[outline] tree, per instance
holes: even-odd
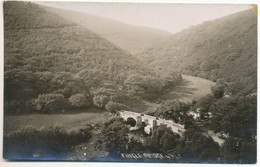
[[[196,158],[197,160],[202,159],[215,159],[219,157],[220,155],[219,148],[220,150],[219,146],[212,138],[205,136],[193,129],[189,129],[185,131],[182,138],[179,143],[177,147],[177,149],[181,154],[182,159]]]
[[[105,146],[106,150],[108,150],[109,153],[118,153],[127,149],[129,140],[128,136],[129,130],[123,119],[121,118],[115,117],[117,118],[113,118],[103,124],[101,130],[101,136],[99,136],[99,140],[98,143],[100,143]]]
[[[106,86],[102,85],[104,86],[97,88],[93,88],[93,86],[90,90],[90,92],[93,97],[93,101],[94,105],[100,108],[102,108],[106,106],[106,105],[111,99],[116,94],[117,90],[115,87],[111,86],[111,87]]]
[[[128,76],[124,82],[124,86],[127,91],[131,94],[133,95],[137,95],[147,99],[153,100],[154,98],[158,97],[158,95],[162,94],[165,89],[166,91],[169,87],[174,86],[175,82],[176,82],[182,79],[180,78],[175,75],[171,77],[172,76],[159,76],[161,75],[154,76],[150,76],[138,73],[136,74],[132,74]]]
[[[37,111],[52,112],[56,112],[61,111],[65,108],[66,102],[63,95],[61,94],[55,94],[52,93],[48,94],[40,94],[37,98],[33,100],[33,105],[35,110],[36,109]]]
[[[208,96],[205,96],[198,100],[199,101],[195,104],[195,108],[199,108],[201,113],[205,113],[210,111],[210,107],[213,105],[216,100],[214,96],[210,95],[206,95]]]
[[[196,126],[192,123],[194,122],[194,118],[190,115],[184,115],[182,120],[183,124],[184,122],[185,128],[186,129]]]
[[[110,112],[114,112],[122,110],[128,110],[126,109],[130,108],[125,105],[120,103],[112,102],[114,101],[110,101],[105,105],[105,109]]]
[[[161,125],[155,129],[152,134],[152,135],[148,141],[148,144],[152,151],[158,151],[166,153],[169,150],[171,150],[175,148],[178,143],[178,142],[180,138],[179,134],[175,133],[169,128],[165,125]]]
[[[218,99],[223,97],[224,95],[225,90],[224,86],[218,84],[212,87],[211,88],[212,93],[215,98],[219,98]]]
[[[222,156],[224,160],[230,161],[234,163],[234,162],[238,163],[255,163],[256,161],[256,141],[253,139],[248,140],[244,140],[240,138],[234,137],[228,137],[230,138],[226,139],[221,149]]]
[[[219,115],[214,115],[211,120],[211,122],[210,126],[212,130],[216,133],[220,132],[221,130],[221,122],[223,118],[223,116]]]
[[[147,148],[145,146],[145,144],[144,144],[139,140],[135,138],[131,137],[133,138],[130,138],[128,146],[128,149],[126,151],[130,153],[136,153],[134,152],[138,153],[146,151]]]
[[[93,101],[94,105],[95,105],[100,108],[106,107],[105,106],[109,100],[109,97],[105,95],[96,95],[98,96],[94,96]]]
[[[189,104],[186,104],[182,102],[175,100],[169,101],[171,100],[166,100],[168,101],[165,101],[161,104],[155,109],[154,114],[156,117],[160,117],[160,116],[166,119],[171,119],[175,121],[173,122],[179,123],[177,122],[183,121],[183,116],[189,109],[190,108]]]
[[[69,100],[70,105],[76,108],[82,108],[87,107],[91,105],[90,101],[88,100],[84,94],[78,93],[79,94],[75,94],[70,97]]]
[[[211,121],[213,130],[217,132],[219,131],[223,131],[226,133],[230,134],[231,136],[243,138],[251,138],[251,136],[256,135],[256,126],[257,104],[256,96],[246,97],[239,96],[235,97],[225,98],[220,99],[211,105],[210,110],[211,111],[213,116]]]

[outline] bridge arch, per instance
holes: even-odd
[[[132,117],[128,117],[126,121],[128,125],[133,126],[131,127],[135,127],[137,122],[136,119],[135,119]]]

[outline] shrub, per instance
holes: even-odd
[[[208,137],[204,135],[201,133],[197,132],[197,130],[193,129],[189,129],[184,132],[183,136],[178,144],[176,148],[177,148],[178,152],[180,152],[181,156],[184,160],[191,159],[195,159],[193,160],[198,161],[204,159],[210,159],[215,161],[219,156],[220,158],[220,148],[218,144],[210,137]]]
[[[120,103],[112,102],[114,101],[110,101],[105,105],[105,109],[110,112],[114,112],[122,110],[127,110],[130,108],[125,105]]]
[[[121,152],[126,151],[129,140],[128,136],[129,130],[125,122],[122,118],[115,117],[107,121],[102,125],[101,130],[101,134],[102,135],[98,136],[99,140],[97,143],[97,146],[101,144],[102,145],[106,147],[104,148],[112,154]]]
[[[166,119],[171,119],[175,122],[177,123],[181,121],[182,121],[183,117],[180,113],[182,112],[186,113],[185,112],[189,111],[190,105],[176,100],[166,100],[168,101],[164,101],[157,107],[156,107],[154,111],[154,115],[157,117],[162,117]]]
[[[223,157],[227,162],[238,163],[256,163],[256,140],[244,140],[240,138],[229,137],[224,143],[221,149],[221,152]]]
[[[213,94],[215,98],[219,98],[218,99],[223,97],[224,96],[225,88],[223,85],[218,84],[213,87],[211,87],[212,94]]]
[[[87,142],[91,136],[91,131],[88,127],[81,129],[69,131],[65,130],[61,124],[57,124],[49,128],[37,128],[33,126],[26,126],[16,131],[10,133],[4,136],[4,158],[16,158],[15,156],[20,159],[21,158],[30,158],[36,153],[40,153],[40,156],[44,158],[51,156],[54,157],[64,156],[69,151],[71,147],[79,144],[83,142]]]
[[[170,128],[163,124],[158,127],[155,128],[152,135],[149,139],[148,142],[149,147],[153,150],[151,151],[160,152],[166,152],[170,150],[175,149],[176,145],[178,145],[179,140],[180,138],[179,134],[173,132]]]
[[[105,95],[96,95],[98,96],[94,96],[93,101],[94,105],[95,105],[100,108],[106,107],[105,106],[109,100],[109,97]]]
[[[66,104],[66,102],[64,96],[61,94],[57,94],[52,93],[48,94],[40,94],[37,98],[33,100],[33,107],[38,111],[50,112],[54,112],[63,110]]]
[[[69,104],[74,107],[77,108],[82,108],[87,107],[91,105],[90,101],[88,100],[84,94],[79,93],[77,94],[72,95],[69,99]]]

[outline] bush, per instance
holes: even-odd
[[[124,104],[129,102],[130,101],[134,101],[135,99],[135,97],[133,96],[129,96],[127,92],[125,91],[119,90],[121,91],[117,91],[115,95],[111,96],[111,101],[118,103]]]
[[[66,131],[61,124],[57,124],[49,128],[37,128],[33,126],[26,126],[16,131],[10,133],[4,136],[4,157],[9,159],[12,158],[32,158],[34,154],[39,153],[41,158],[55,157],[62,158],[58,156],[64,156],[69,151],[71,147],[79,144],[83,142],[87,142],[91,136],[91,131],[88,127],[78,130]]]
[[[197,103],[195,104],[195,108],[199,108],[201,112],[202,113],[206,113],[210,111],[210,108],[212,104],[215,104],[213,103],[217,100],[216,99],[214,96],[210,95],[207,95],[199,99]]]
[[[215,98],[219,98],[218,99],[223,97],[225,92],[225,87],[222,85],[218,84],[213,87],[211,87],[211,89],[212,93]]]
[[[163,101],[159,106],[155,108],[154,113],[155,116],[157,117],[161,117],[166,119],[170,119],[177,123],[182,122],[184,117],[180,114],[181,112],[186,113],[188,110],[189,112],[190,105],[176,100],[166,100],[168,101]]]
[[[175,149],[175,148],[178,144],[180,138],[179,134],[173,132],[170,128],[165,125],[161,124],[163,125],[161,125],[155,129],[154,130],[152,136],[149,138],[148,143],[149,147],[153,150],[152,151],[158,152],[163,152],[165,153],[170,150]]]
[[[62,111],[64,108],[66,104],[66,102],[64,96],[61,94],[57,94],[52,93],[48,94],[40,94],[37,98],[33,100],[33,106],[37,111],[52,112]]]
[[[256,96],[248,97],[238,96],[240,97],[236,97],[224,98],[220,99],[211,105],[210,110],[212,114],[211,128],[215,131],[218,132],[218,131],[222,131],[229,134],[230,135],[235,137],[239,137],[245,139],[251,138],[251,136],[255,136],[256,135],[257,123],[256,114],[257,116],[257,98]]]
[[[256,163],[256,140],[244,140],[240,138],[229,137],[224,143],[221,149],[221,152],[223,157],[227,162],[238,163]]]
[[[111,101],[110,101],[106,104],[105,109],[110,112],[114,112],[122,110],[127,110],[130,108],[126,106],[126,105],[118,103]]]
[[[190,129],[185,131],[182,138],[177,146],[177,149],[180,153],[182,158],[186,160],[191,159],[195,159],[200,162],[199,160],[206,159],[210,159],[215,161],[219,156],[220,158],[220,148],[218,144],[210,137],[205,136],[194,129]]]
[[[87,107],[91,105],[90,101],[88,100],[84,94],[79,93],[77,94],[72,95],[69,99],[69,104],[73,107],[78,108],[82,108]]]
[[[94,105],[100,108],[106,107],[105,106],[109,100],[109,97],[105,95],[98,95],[94,97],[93,100]]]
[[[107,121],[102,125],[101,130],[101,135],[97,137],[99,138],[99,139],[96,146],[97,146],[100,144],[105,147],[106,150],[109,151],[110,154],[123,152],[127,149],[129,140],[128,136],[129,130],[125,122],[122,118],[115,117]]]

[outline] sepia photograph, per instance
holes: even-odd
[[[229,164],[257,164],[257,158],[257,22],[258,16],[256,4],[224,4],[115,2],[22,1],[3,1],[3,71],[3,151],[3,158],[8,161],[56,161],[164,163]]]

